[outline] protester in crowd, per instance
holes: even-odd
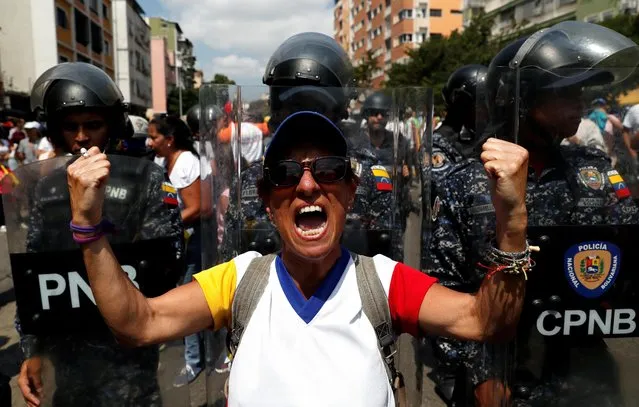
[[[148,133],[149,145],[165,167],[172,185],[178,190],[178,201],[185,230],[186,246],[186,270],[182,284],[187,284],[193,280],[193,275],[201,270],[201,235],[200,226],[201,204],[201,186],[200,177],[201,169],[199,155],[195,150],[190,130],[184,121],[176,116],[157,116],[148,124]],[[189,383],[196,379],[203,369],[203,361],[201,347],[202,336],[198,333],[190,335],[185,337],[185,365],[174,382],[174,387],[180,387]]]
[[[25,124],[24,128],[27,134],[26,138],[20,140],[17,150],[17,157],[21,164],[28,164],[37,161],[38,157],[38,147],[41,137],[41,132],[40,134],[41,127],[40,123],[33,121]]]

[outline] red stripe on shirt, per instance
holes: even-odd
[[[397,263],[392,276],[389,291],[389,307],[395,331],[397,334],[406,333],[416,336],[419,331],[418,319],[421,306],[424,298],[431,286],[437,282],[437,279],[427,275],[402,263]]]

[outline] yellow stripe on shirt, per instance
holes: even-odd
[[[203,271],[194,275],[195,280],[199,283],[203,291],[212,316],[214,321],[214,329],[217,330],[223,327],[228,327],[230,323],[231,306],[236,286],[237,272],[234,260],[230,261]]]

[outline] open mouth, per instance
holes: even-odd
[[[316,238],[323,234],[327,226],[327,215],[323,208],[317,205],[311,205],[300,208],[295,216],[295,224],[297,232],[302,236],[308,238]]]

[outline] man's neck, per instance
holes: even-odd
[[[308,299],[315,293],[328,274],[338,261],[341,255],[341,247],[339,245],[325,257],[316,261],[310,260],[296,255],[285,250],[282,251],[282,259],[287,271],[304,297]]]

